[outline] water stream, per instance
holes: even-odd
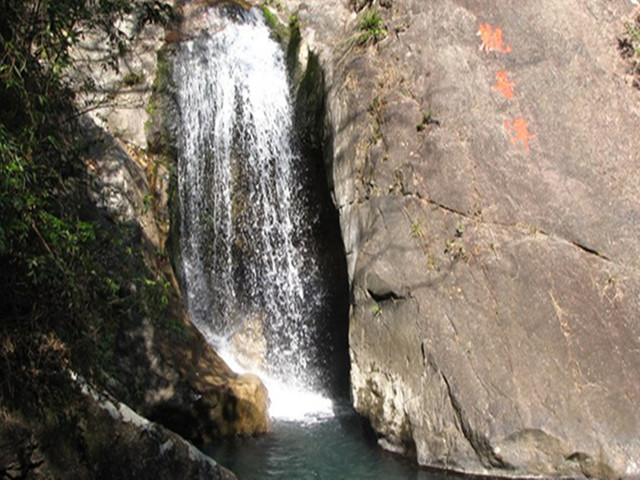
[[[210,447],[212,455],[244,479],[291,478],[436,478],[418,470],[414,464],[382,453],[362,431],[360,421],[346,402],[346,388],[342,385],[342,398],[334,387],[347,372],[346,354],[347,290],[343,263],[327,258],[332,249],[317,239],[326,237],[326,226],[320,225],[322,196],[314,186],[321,183],[296,148],[291,95],[281,46],[273,39],[259,12],[212,8],[204,21],[206,33],[180,43],[174,61],[174,75],[181,121],[178,167],[178,193],[180,201],[182,274],[190,316],[234,370],[258,372],[270,391],[273,432],[260,438],[230,440]]]
[[[178,182],[181,211],[181,248],[188,308],[193,319],[228,360],[241,370],[259,371],[275,389],[287,384],[293,391],[310,393],[322,391],[322,363],[317,347],[318,329],[326,297],[310,234],[311,214],[305,206],[308,202],[302,179],[305,173],[304,162],[294,149],[291,100],[282,51],[257,12],[228,11],[226,16],[211,8],[207,18],[210,34],[181,44],[174,67],[174,75],[179,88],[179,102],[182,125]],[[272,399],[274,409],[280,408],[276,399]]]

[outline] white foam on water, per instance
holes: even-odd
[[[300,390],[277,381],[272,381],[265,376],[264,381],[269,392],[269,397],[271,402],[269,410],[270,415],[273,419],[303,423],[313,423],[334,417],[334,404],[332,400],[316,392]]]
[[[284,381],[277,379],[258,369],[247,368],[238,362],[232,347],[224,344],[218,339],[212,341],[219,355],[233,371],[240,374],[251,373],[259,376],[267,388],[270,402],[269,413],[272,420],[311,424],[335,417],[335,406],[333,401],[328,397],[320,393],[295,385],[288,384]]]

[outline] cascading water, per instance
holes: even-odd
[[[207,14],[207,33],[180,44],[174,65],[174,76],[181,122],[178,169],[183,275],[190,316],[230,362],[238,362],[246,370],[261,370],[270,392],[273,415],[300,415],[309,410],[331,412],[331,404],[320,396],[309,393],[322,388],[321,360],[317,353],[319,329],[316,321],[321,318],[325,297],[310,235],[309,200],[302,187],[306,168],[294,147],[291,98],[283,55],[259,13],[211,9]],[[307,398],[284,404],[278,400],[283,395],[291,401],[292,389]],[[290,391],[282,392],[282,384],[286,384]]]

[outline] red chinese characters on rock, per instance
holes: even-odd
[[[515,95],[513,88],[517,83],[510,81],[507,75],[503,70],[499,70],[496,75],[497,83],[492,86],[492,88],[500,92],[504,98],[509,99],[513,99]]]
[[[494,28],[488,22],[484,24],[480,24],[479,29],[477,34],[481,37],[482,43],[479,50],[487,52],[496,51],[500,53],[507,54],[512,50],[510,45],[505,45],[503,33],[502,29],[498,27]]]
[[[530,133],[528,129],[530,123],[521,117],[519,117],[511,121],[504,121],[503,125],[509,136],[511,143],[515,145],[520,141],[524,146],[526,150],[530,150],[529,139],[535,138],[535,134]]]

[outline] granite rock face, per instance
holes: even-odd
[[[639,135],[640,97],[618,52],[618,39],[635,7],[628,1],[474,1],[470,0],[362,2],[332,0],[325,2],[285,2],[297,15],[302,30],[302,62],[311,51],[322,67],[326,96],[326,159],[334,200],[339,211],[352,291],[350,338],[352,392],[356,410],[369,418],[386,448],[415,454],[420,464],[467,472],[505,476],[542,475],[554,476],[637,477],[640,473],[640,254],[636,227],[640,219]],[[377,41],[367,36],[361,20],[376,9],[387,35]]]

